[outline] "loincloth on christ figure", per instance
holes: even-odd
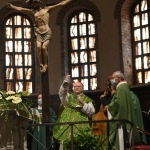
[[[48,40],[51,40],[52,32],[50,28],[48,28],[48,30],[46,32],[42,33],[39,31],[37,30],[39,29],[35,28],[35,33],[37,40],[38,41],[43,43]]]

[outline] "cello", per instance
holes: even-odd
[[[110,103],[111,99],[111,87],[110,78],[108,78],[108,83],[107,81],[106,86],[103,93],[100,97],[101,104],[100,107],[99,112],[94,115],[93,116],[93,120],[99,121],[102,120],[107,120],[107,115],[104,109],[104,107]],[[96,135],[105,135],[106,131],[106,126],[107,126],[106,122],[96,122],[94,123],[93,124],[93,134]]]

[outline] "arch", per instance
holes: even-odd
[[[0,25],[2,25],[5,18],[11,14],[16,12],[17,14],[18,12],[18,11],[10,9],[8,9],[5,7],[3,7],[0,11],[0,19],[1,17],[0,21]],[[29,4],[20,2],[18,1],[14,2],[11,2],[12,4],[17,6],[24,7],[30,7]],[[22,14],[23,14],[29,18],[30,18],[30,21],[31,19],[33,23],[34,21],[34,16],[33,16],[30,14],[26,12],[23,11],[19,13]]]
[[[64,72],[66,74],[68,74],[68,68],[65,66],[68,66],[67,62],[68,62],[67,42],[68,41],[63,39],[67,39],[67,34],[68,36],[67,29],[67,21],[71,14],[76,11],[83,9],[90,11],[93,16],[95,21],[98,22],[100,22],[101,18],[100,13],[98,9],[93,3],[88,0],[75,0],[77,1],[72,1],[72,2],[66,5],[62,8],[61,9],[58,14],[58,16],[56,22],[61,28],[60,29],[60,35],[62,40],[61,41],[61,49],[62,55],[61,53],[63,59],[61,64],[62,66],[61,65],[62,71],[62,76],[64,76]]]
[[[5,32],[3,26],[6,19],[13,15],[20,15],[24,17],[29,20],[32,30],[34,27],[34,16],[33,16],[27,12],[21,11],[23,12],[19,12],[15,10],[9,9],[8,9],[5,7],[3,7],[0,11],[0,34],[3,36],[0,36],[0,61],[1,63],[0,68],[0,72],[4,72],[4,67],[3,69],[4,63],[4,54],[5,44],[4,46],[5,34],[4,36]],[[5,86],[4,82],[5,77],[3,73],[1,73],[0,76],[1,80],[0,81],[0,88],[3,89],[4,89],[4,84]],[[30,7],[25,3],[24,3],[17,1],[18,2],[13,2],[11,3],[17,6],[26,7]],[[38,74],[39,69],[35,69],[36,78],[35,81],[35,85],[38,83],[37,78],[40,77]],[[34,92],[39,90],[35,88]],[[37,64],[35,64],[35,68],[37,68]],[[33,56],[36,57],[36,56],[37,55]],[[34,48],[33,50],[35,51]],[[38,87],[38,86],[34,86],[37,87]],[[33,36],[32,38],[34,38]],[[34,42],[33,44],[35,44]],[[34,61],[35,63],[35,60]]]
[[[118,19],[119,31],[120,46],[120,50],[122,55],[122,65],[124,74],[129,84],[133,85],[133,80],[132,63],[132,54],[131,37],[131,31],[130,16],[130,12],[133,5],[136,1],[137,0],[117,0],[116,5],[114,11],[114,19]]]
[[[63,23],[65,18],[69,16],[68,15],[77,10],[82,9],[87,9],[93,13],[94,18],[96,21],[100,21],[101,17],[100,18],[100,13],[97,7],[91,2],[87,0],[78,0],[71,2],[71,4],[65,5],[59,12],[57,19],[57,24],[61,25],[61,23]]]

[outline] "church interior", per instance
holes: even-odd
[[[61,84],[66,75],[71,75],[72,81],[73,82],[80,80],[84,86],[84,93],[94,100],[96,113],[98,112],[101,104],[100,101],[100,96],[104,91],[109,76],[115,71],[122,71],[128,84],[130,85],[130,89],[135,92],[139,99],[143,116],[144,128],[146,135],[147,144],[150,145],[150,0],[72,0],[65,4],[49,12],[49,19],[47,23],[50,29],[51,34],[48,45],[48,49],[46,54],[48,63],[46,69],[42,73],[41,70],[42,65],[39,62],[36,39],[35,33],[36,27],[35,16],[31,15],[30,11],[22,10],[21,11],[6,7],[8,3],[21,8],[32,9],[32,7],[27,0],[1,0],[0,11],[0,90],[20,92],[27,91],[31,93],[30,98],[35,102],[39,93],[43,93],[43,112],[44,116],[43,121],[47,122],[49,114],[47,112],[50,106],[54,109],[57,115],[59,114],[60,99],[58,93]],[[41,0],[45,6],[52,6],[62,2],[62,0]],[[70,87],[70,91],[72,91],[72,87]]]

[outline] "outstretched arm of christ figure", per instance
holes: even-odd
[[[30,9],[25,8],[17,6],[14,5],[10,3],[6,3],[6,8],[11,9],[13,9],[19,11],[27,11],[32,12],[32,10]]]
[[[73,0],[63,0],[63,1],[57,4],[50,6],[48,6],[45,8],[50,10],[50,11],[54,9],[64,5],[70,2],[71,1]]]
[[[30,12],[34,15],[35,21],[35,31],[36,43],[37,49],[36,47],[37,53],[37,57],[39,62],[40,68],[40,72],[42,73],[46,72],[46,71],[48,67],[48,47],[51,40],[51,36],[52,34],[51,30],[49,26],[49,12],[50,12],[56,8],[57,8],[60,6],[62,6],[70,2],[72,0],[64,0],[61,2],[57,4],[50,6],[45,6],[41,0],[31,0],[33,1],[29,1],[32,7],[32,9],[29,9],[12,5],[11,3],[7,3],[6,6],[8,8],[13,9],[19,11],[26,11]]]

